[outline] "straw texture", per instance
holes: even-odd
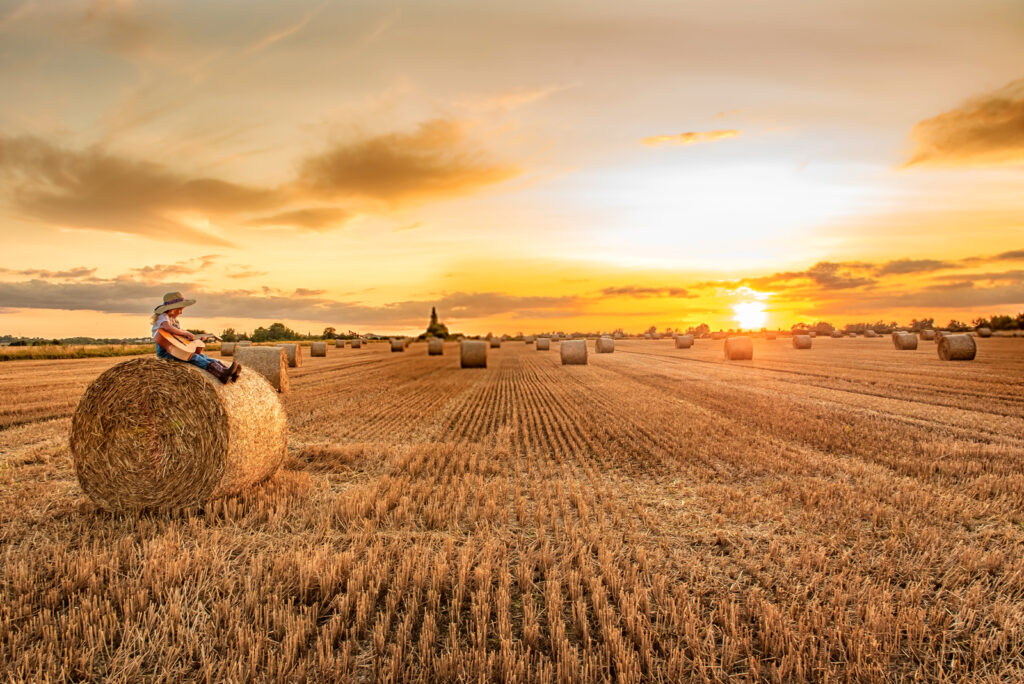
[[[485,340],[463,340],[460,344],[460,362],[461,368],[486,368],[487,364],[487,352],[488,346]]]
[[[248,370],[257,372],[267,379],[273,387],[283,394],[289,390],[288,374],[287,370],[288,364],[286,352],[281,346],[259,346],[238,349],[235,355],[235,360],[240,363]]]
[[[327,346],[326,342],[311,342],[310,355],[312,357],[327,357]]]
[[[733,337],[725,340],[724,347],[724,355],[727,360],[751,360],[753,357],[753,348],[752,339],[745,337]]]
[[[443,355],[444,349],[444,341],[440,338],[431,338],[428,342],[428,355],[432,356],[439,355]]]
[[[615,348],[615,343],[613,339],[609,337],[601,337],[595,341],[595,351],[598,353],[613,353]]]
[[[587,346],[585,340],[566,340],[560,344],[560,353],[562,365],[587,365],[588,361]]]
[[[302,364],[302,346],[298,344],[283,344],[282,346],[286,353],[286,358],[288,363],[288,367],[300,367]]]
[[[901,331],[892,333],[892,339],[895,349],[900,350],[916,350],[918,346],[918,338],[914,333]]]
[[[87,388],[72,418],[70,444],[75,470],[83,490],[97,504],[111,511],[194,507],[215,498],[232,495],[273,475],[286,457],[287,419],[279,397],[260,374],[243,370],[237,382],[224,385],[192,365],[145,357],[124,362],[107,370]]]
[[[693,346],[694,338],[692,334],[687,334],[685,335],[677,335],[675,338],[675,348],[680,349],[688,349]]]
[[[551,342],[550,338],[544,337],[540,337],[536,339],[535,346],[538,351],[545,351],[550,349]]]
[[[807,349],[811,349],[813,340],[810,335],[793,335],[792,342],[793,348],[802,350]]]
[[[938,355],[940,359],[944,361],[965,360],[974,360],[976,355],[977,347],[973,336],[966,334],[944,334],[938,342]]]
[[[233,356],[236,348],[236,343],[232,342],[225,342],[221,344],[220,355],[223,357],[228,357]]]

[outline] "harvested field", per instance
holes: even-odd
[[[81,493],[66,446],[71,414],[86,385],[119,358],[0,363],[0,394],[20,399],[0,405],[0,672],[12,680],[409,681],[559,681],[573,681],[1020,680],[1024,675],[1024,339],[978,338],[975,361],[943,363],[932,345],[898,352],[889,339],[818,339],[811,354],[757,338],[752,361],[725,361],[722,341],[696,340],[691,349],[676,350],[674,340],[620,340],[614,354],[594,354],[586,366],[563,368],[558,356],[509,343],[479,372],[460,372],[457,344],[432,357],[423,344],[394,355],[386,344],[369,345],[291,371],[291,393],[280,396],[289,416],[289,458],[269,483],[188,513],[122,516],[101,512]]]

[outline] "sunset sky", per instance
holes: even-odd
[[[0,1],[0,334],[55,336],[146,336],[149,315],[165,291],[180,290],[199,301],[181,322],[216,332],[282,321],[299,331],[422,332],[433,305],[450,328],[464,333],[569,330],[755,324],[788,327],[794,323],[959,318],[1024,311],[1024,3],[1019,0],[929,1],[849,0],[559,2],[149,1]]]

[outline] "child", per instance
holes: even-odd
[[[185,300],[180,291],[164,294],[163,304],[155,307],[151,322],[151,331],[155,342],[158,330],[162,329],[168,332],[188,340],[193,340],[195,335],[179,327],[177,319],[185,307],[194,304],[196,300]],[[242,368],[240,364],[233,362],[229,368],[225,368],[222,363],[203,354],[194,353],[188,362],[212,374],[223,383],[236,382]],[[157,344],[156,351],[158,358],[177,361],[179,360],[167,352]]]

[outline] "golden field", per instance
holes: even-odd
[[[698,340],[691,350],[675,350],[672,341],[618,341],[614,354],[590,354],[589,366],[561,367],[556,343],[548,353],[515,341],[490,350],[486,370],[459,370],[457,344],[446,345],[444,357],[428,357],[425,343],[391,354],[387,344],[334,350],[291,371],[288,462],[270,482],[188,514],[113,515],[99,510],[80,492],[67,446],[71,414],[86,385],[120,358],[0,363],[0,679],[16,681],[483,681],[516,682],[1016,680],[1024,679],[1024,339],[982,339],[974,362],[942,363],[928,341],[916,351],[895,351],[889,339],[816,339],[812,350],[798,351],[782,338],[756,341],[753,362],[725,362],[721,342]]]

